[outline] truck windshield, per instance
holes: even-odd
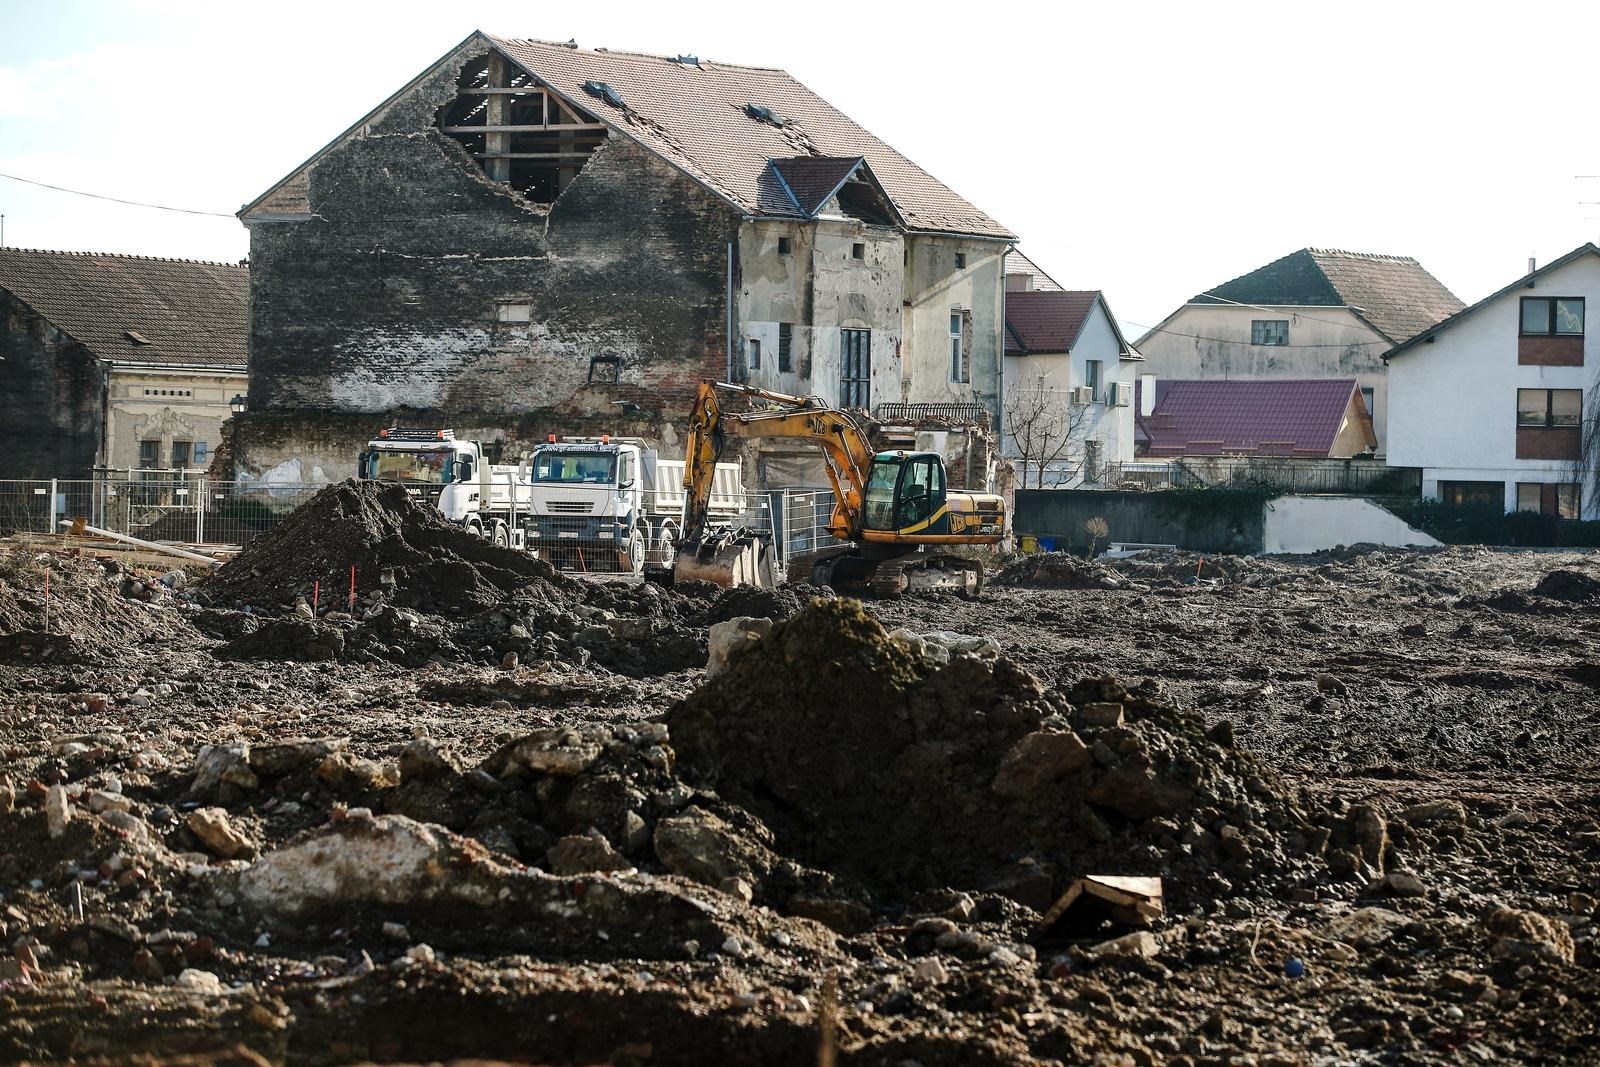
[[[410,483],[440,484],[450,481],[453,475],[453,453],[447,450],[420,452],[397,452],[381,451],[373,453],[370,476],[374,480]]]
[[[864,524],[866,528],[880,530],[894,529],[894,496],[901,465],[898,459],[878,459],[872,465],[866,492],[866,512]]]
[[[610,484],[614,481],[615,453],[563,452],[543,452],[536,456],[532,477],[536,482]]]

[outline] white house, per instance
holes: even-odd
[[[1019,469],[1019,488],[1070,488],[1103,484],[1111,468],[1134,460],[1134,382],[1142,357],[1123,337],[1101,292],[1007,287],[1003,452]]]
[[[1147,361],[1146,370],[1161,380],[1292,380],[1357,378],[1371,416],[1381,456],[1385,454],[1388,380],[1382,354],[1462,308],[1462,303],[1413,258],[1306,247],[1194,297],[1135,342]]]
[[[1592,394],[1600,367],[1600,347],[1586,331],[1586,303],[1600,299],[1600,250],[1592,243],[1582,246],[1388,351],[1391,414],[1388,460],[1392,465],[1422,468],[1422,496],[1454,504],[1502,504],[1506,511],[1526,510],[1569,517],[1600,518],[1598,494],[1586,491],[1581,454],[1586,395]]]

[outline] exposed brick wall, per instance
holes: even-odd
[[[1518,342],[1518,365],[1557,366],[1582,366],[1584,362],[1584,338],[1580,336],[1520,336]]]
[[[623,138],[607,141],[548,213],[484,178],[459,145],[431,128],[435,107],[454,95],[455,66],[448,64],[391,107],[364,131],[335,147],[309,170],[309,221],[251,221],[251,405],[260,413],[338,412],[362,415],[361,425],[375,427],[391,420],[502,428],[560,419],[571,432],[620,431],[623,401],[639,406],[647,422],[665,415],[680,422],[702,377],[724,377],[728,239],[737,231],[738,217],[723,201]],[[586,386],[592,355],[622,356],[620,383]],[[497,322],[500,301],[532,305],[529,323]]]
[[[1575,460],[1580,458],[1580,429],[1575,427],[1518,427],[1516,439],[1516,458],[1540,460]]]
[[[74,339],[56,330],[30,307],[0,289],[0,455],[4,456],[3,478],[88,478],[92,472],[100,445],[108,373],[104,364]]]

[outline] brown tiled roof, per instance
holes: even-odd
[[[120,363],[167,364],[245,370],[250,278],[247,268],[217,263],[117,255],[0,248],[0,285],[64,333],[76,339],[98,357]]]
[[[1191,303],[1238,303],[1268,306],[1349,306],[1386,339],[1399,344],[1461,310],[1464,304],[1413,258],[1307,247],[1196,296]]]
[[[1067,353],[1072,347],[1101,295],[1099,291],[1030,290],[1006,293],[1005,314],[1007,330],[1005,351],[1009,354],[1050,353]]]
[[[772,160],[771,164],[786,185],[801,213],[807,216],[813,216],[822,205],[862,165],[863,157],[803,156]]]
[[[1012,249],[1007,255],[1005,261],[1005,274],[1010,275],[1030,275],[1033,279],[1033,291],[1059,291],[1063,289],[1055,280],[1017,249]]]
[[[1010,239],[1009,231],[783,71],[704,61],[695,66],[654,55],[573,48],[555,43],[484,35],[487,40],[533,75],[751,214],[794,214],[781,208],[778,185],[767,178],[769,160],[800,156],[865,157],[910,230],[940,231]],[[583,87],[590,80],[611,86],[623,100],[621,108],[593,97]],[[771,110],[774,121],[750,113],[751,104]]]

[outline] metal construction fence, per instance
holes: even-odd
[[[82,520],[87,526],[149,541],[208,546],[243,546],[263,535],[326,484],[237,482],[153,472],[148,477],[71,480],[0,480],[0,535],[61,533],[64,524]],[[480,525],[484,536],[522,544],[566,570],[603,573],[637,572],[641,547],[648,563],[667,563],[681,538],[682,488],[632,494],[604,484],[542,485],[537,504],[523,491],[494,493]],[[718,487],[711,500],[711,521],[718,526],[770,532],[781,560],[834,543],[826,528],[835,503],[831,489],[789,488],[744,492]],[[618,513],[638,516],[627,524],[618,522]],[[437,500],[437,487],[425,496]],[[618,506],[626,497],[632,507]]]

